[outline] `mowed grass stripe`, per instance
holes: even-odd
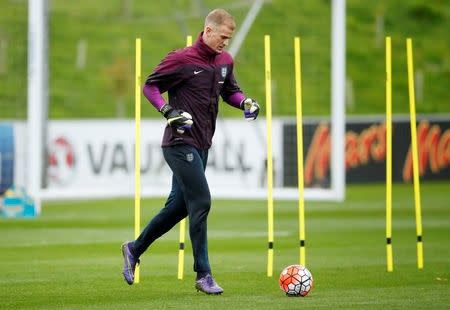
[[[30,220],[0,219],[0,233],[5,237],[0,240],[0,289],[1,309],[177,309],[201,308],[206,309],[266,309],[329,308],[335,309],[366,308],[384,309],[397,308],[446,309],[450,303],[448,282],[450,266],[449,258],[450,212],[446,190],[449,183],[424,183],[422,199],[423,210],[425,269],[419,272],[416,267],[415,226],[410,185],[394,185],[398,205],[394,210],[394,273],[385,272],[384,214],[384,187],[379,185],[349,186],[345,203],[306,202],[306,251],[308,266],[315,278],[315,288],[307,298],[286,298],[278,288],[277,277],[283,266],[298,262],[298,230],[296,202],[275,202],[275,227],[274,278],[266,278],[266,205],[264,201],[215,201],[210,215],[209,234],[210,260],[216,278],[225,289],[224,296],[204,296],[194,290],[193,258],[190,243],[186,243],[185,280],[177,281],[177,228],[159,240],[142,256],[141,284],[129,287],[121,277],[122,259],[119,245],[133,235],[133,206],[131,200],[67,202],[46,204],[40,217]],[[162,207],[164,199],[144,199],[143,204],[143,225]]]

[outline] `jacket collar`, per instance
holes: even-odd
[[[203,40],[203,30],[198,36],[198,37],[195,43],[194,42],[194,46],[198,51],[200,56],[204,57],[208,59],[213,58],[219,54],[205,43]]]

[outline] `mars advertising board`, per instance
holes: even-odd
[[[345,145],[345,156],[346,178],[347,183],[358,183],[384,181],[386,169],[386,125],[383,118],[376,119],[349,119],[346,124]],[[417,128],[418,161],[419,173],[421,180],[450,180],[450,123],[448,119],[428,118],[423,117],[418,119]],[[330,156],[333,150],[330,137],[330,123],[319,121],[305,124],[304,129],[304,181],[306,187],[320,187],[329,185],[330,175]],[[410,123],[408,118],[394,119],[392,137],[392,169],[394,182],[412,182],[413,172]],[[283,145],[284,186],[297,186],[296,166],[296,142],[295,124],[284,124]]]

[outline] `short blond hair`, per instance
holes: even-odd
[[[220,26],[226,24],[231,28],[234,30],[236,26],[233,16],[225,10],[220,8],[218,8],[213,10],[206,16],[205,21],[205,27],[208,26]]]

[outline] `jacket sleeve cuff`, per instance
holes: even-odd
[[[143,93],[150,103],[151,103],[159,112],[164,105],[165,105],[165,101],[160,92],[158,87],[156,85],[152,84],[145,84],[143,89]]]
[[[241,92],[237,92],[233,94],[226,100],[230,105],[240,109],[242,109],[241,104],[241,103],[245,98],[244,94]]]

